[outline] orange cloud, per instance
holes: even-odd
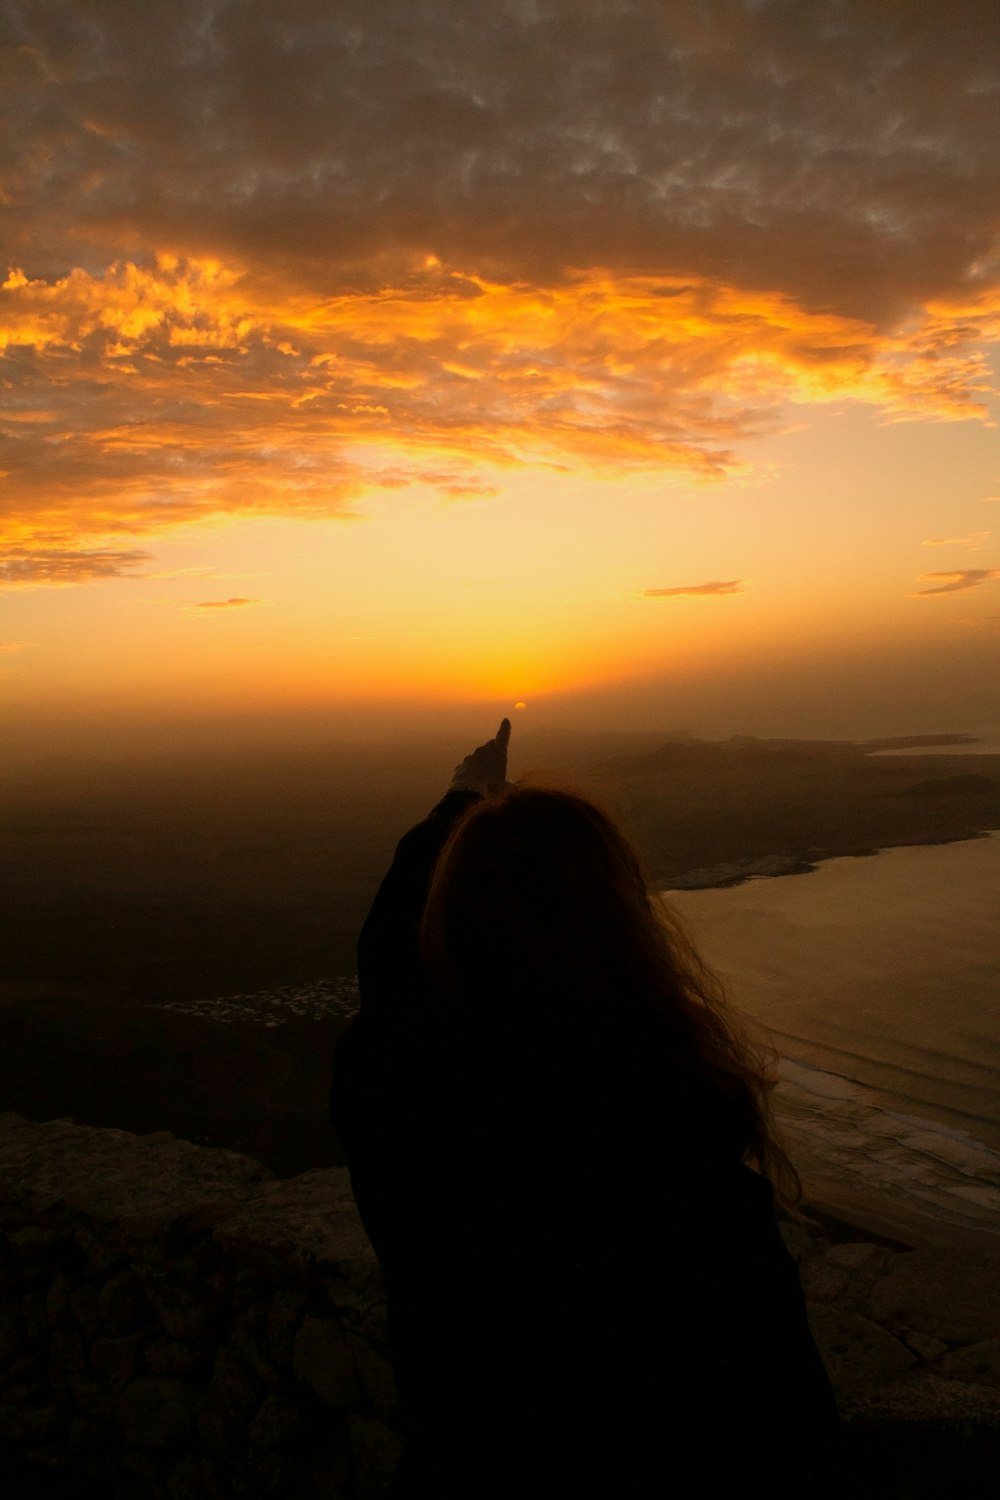
[[[38,549],[16,548],[9,549],[4,560],[0,562],[0,585],[29,587],[76,584],[133,575],[134,569],[149,559],[149,553],[136,550],[106,550],[76,551],[57,547]]]
[[[969,569],[946,572],[933,572],[920,575],[918,581],[925,582],[942,581],[929,588],[917,590],[916,597],[965,591],[977,587],[986,582],[1000,577],[1000,569]]]
[[[742,580],[731,580],[727,581],[712,581],[694,585],[679,586],[670,588],[656,588],[644,590],[639,597],[649,599],[671,598],[685,596],[717,597],[743,593]]]
[[[996,381],[984,346],[1000,334],[995,108],[1000,11],[975,0],[920,7],[901,27],[868,0],[843,0],[833,39],[824,7],[649,7],[641,0],[596,7],[497,0],[486,22],[475,6],[281,6],[145,0],[140,12],[55,1],[18,10],[18,42],[4,61],[10,136],[0,170],[0,215],[13,268],[0,289],[4,541],[75,555],[206,518],[250,513],[351,517],[368,491],[430,485],[449,501],[494,493],[498,470],[531,463],[615,474],[679,470],[708,482],[744,466],[750,441],[782,421],[788,403],[864,401],[884,419],[987,420]]]
[[[78,269],[53,281],[11,273],[0,292],[1,369],[9,395],[5,416],[4,533],[14,544],[59,537],[70,554],[98,538],[152,535],[165,528],[219,514],[352,515],[365,491],[427,484],[451,500],[492,494],[496,468],[548,463],[606,474],[682,470],[708,481],[740,467],[747,440],[774,427],[786,402],[865,401],[893,420],[903,415],[954,419],[982,415],[983,358],[968,338],[930,357],[926,342],[945,315],[939,311],[919,330],[889,340],[858,319],[806,311],[783,293],[757,293],[696,278],[576,271],[552,285],[508,285],[432,266],[393,286],[324,298],[260,281],[234,265],[163,257],[152,267],[118,263],[99,275]]]
[[[256,605],[263,601],[257,599],[242,597],[231,597],[227,599],[203,601],[194,604],[193,608],[199,610],[225,610]]]
[[[956,537],[939,537],[923,539],[922,546],[967,545],[977,550],[981,543],[991,535],[990,530],[983,530]]]

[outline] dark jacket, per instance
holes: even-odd
[[[598,1038],[536,1023],[507,1028],[450,1013],[432,997],[418,952],[417,931],[434,863],[452,825],[475,794],[453,791],[401,842],[362,932],[358,953],[361,1011],[336,1048],[332,1105],[361,1214],[384,1271],[389,1297],[390,1334],[406,1430],[399,1494],[443,1497],[722,1494],[726,1486],[822,1495],[835,1444],[835,1414],[829,1385],[808,1329],[796,1268],[780,1241],[769,1183],[742,1164],[720,1098],[678,1071],[652,1016],[646,1034],[619,1036],[611,1022]]]

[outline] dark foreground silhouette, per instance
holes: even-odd
[[[531,841],[532,806],[574,817],[589,805],[557,794],[510,792],[479,801],[492,780],[472,758],[459,767],[458,786],[402,841],[364,927],[359,948],[361,1012],[336,1049],[332,1103],[361,1213],[385,1273],[406,1443],[396,1491],[401,1496],[675,1495],[839,1493],[836,1408],[808,1327],[796,1271],[777,1231],[771,1184],[743,1158],[766,1156],[735,1047],[728,1073],[720,1046],[685,1032],[693,1001],[641,995],[643,962],[626,978],[633,938],[616,930],[617,912],[574,914]],[[475,825],[481,853],[499,827],[500,846],[479,865],[459,857]],[[602,973],[615,953],[619,974]]]

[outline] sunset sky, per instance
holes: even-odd
[[[438,714],[478,721],[523,701],[522,722],[682,727],[703,733],[904,733],[995,725],[1000,624],[1000,8],[979,0],[659,0],[5,0],[0,94],[0,279],[0,689],[7,742],[44,743],[56,733],[123,744],[146,726],[251,735],[276,721],[333,734]]]

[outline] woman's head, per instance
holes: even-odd
[[[590,801],[565,791],[518,785],[473,805],[454,830],[437,861],[422,922],[421,943],[432,984],[445,1001],[471,1017],[500,1026],[529,1024],[533,1030],[591,1035],[641,1047],[652,1023],[669,1044],[672,1065],[714,1087],[738,1117],[746,1158],[781,1178],[791,1171],[774,1137],[767,1107],[768,1081],[763,1054],[728,1007],[717,979],[707,970],[681,928],[650,890],[637,855],[613,821]]]
[[[527,1005],[536,1019],[540,1003],[550,1015],[568,1005],[580,1020],[587,1006],[621,990],[622,969],[643,945],[643,930],[655,926],[646,884],[634,852],[610,819],[588,801],[566,792],[519,786],[475,805],[460,823],[439,858],[428,899],[422,934],[425,955],[439,990],[455,1003],[485,1011],[497,1005],[507,1013]]]

